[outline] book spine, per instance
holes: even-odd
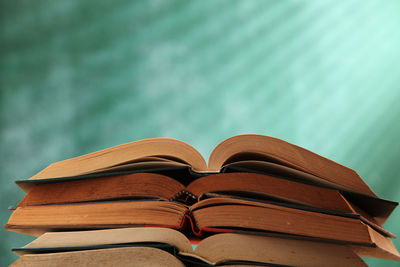
[[[199,198],[189,191],[185,190],[181,190],[172,197],[169,201],[175,201],[187,204],[188,205],[190,205],[197,202]]]

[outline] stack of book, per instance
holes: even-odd
[[[274,266],[367,266],[360,256],[400,260],[400,255],[390,239],[396,237],[382,226],[396,207],[398,203],[377,197],[355,171],[300,147],[272,137],[257,135],[239,135],[227,139],[215,147],[210,156],[208,164],[196,149],[181,141],[163,138],[146,139],[114,147],[52,164],[29,179],[15,181],[27,194],[13,211],[5,228],[8,230],[39,237],[22,248],[12,250],[21,257],[10,266],[116,265],[149,266],[212,266],[229,265]]]

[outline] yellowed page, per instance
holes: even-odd
[[[69,252],[38,254],[30,254],[24,255],[11,265],[11,267],[54,267],[77,266],[95,266],[99,267],[114,266],[135,266],[139,267],[154,266],[179,267],[184,267],[184,264],[175,257],[169,253],[159,249],[146,247],[125,247],[121,248],[112,248],[104,249]]]
[[[273,237],[238,234],[218,234],[210,237],[200,242],[195,251],[198,256],[205,258],[214,263],[228,259],[241,260],[250,260],[254,261],[294,266],[333,266],[367,266],[349,247],[342,245],[302,240],[289,239]]]
[[[203,171],[207,169],[207,165],[201,154],[191,146],[184,142],[173,139],[165,138],[155,138],[151,139],[141,140],[121,145],[88,154],[74,158],[54,163],[29,179],[37,179],[52,178],[72,176],[90,173],[120,165],[125,163],[129,163],[136,159],[151,157],[164,157],[177,159],[178,162],[185,163],[191,166],[194,170]]]
[[[60,232],[49,232],[44,234],[22,248],[34,248],[57,247],[75,247],[88,246],[103,245],[124,243],[145,242],[159,242],[173,245],[179,249],[179,251],[188,252],[192,252],[191,244],[184,234],[178,231],[168,228],[146,227],[136,227],[131,228],[123,228],[102,230],[82,231]]]

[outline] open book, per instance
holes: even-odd
[[[52,164],[31,178],[36,179],[51,178],[73,176],[103,171],[115,167],[144,161],[178,163],[188,165],[196,172],[219,172],[222,167],[230,163],[252,160],[270,162],[285,166],[311,174],[329,182],[360,193],[376,196],[355,171],[300,147],[272,137],[257,135],[240,135],[229,138],[217,145],[211,153],[208,164],[198,151],[184,142],[172,139],[160,138],[146,139],[114,147]]]
[[[288,179],[299,182],[338,190],[346,199],[371,216],[381,225],[390,215],[398,203],[378,198],[355,171],[305,149],[276,138],[259,135],[239,135],[227,139],[216,146],[212,151],[207,165],[200,153],[191,146],[181,141],[164,138],[156,138],[137,141],[70,159],[54,163],[27,180],[20,180],[16,182],[25,192],[29,192],[34,185],[59,181],[83,179],[101,177],[108,175],[124,174],[136,172],[150,172],[164,174],[175,179],[183,185],[187,185],[196,178],[219,172],[255,172]]]
[[[211,266],[244,264],[254,266],[368,266],[348,247],[342,245],[300,240],[273,237],[238,234],[218,234],[202,240],[193,251],[190,241],[181,233],[175,230],[160,228],[124,228],[120,229],[51,233],[46,233],[24,247],[12,250],[21,257],[12,266],[45,266],[39,264],[50,263],[55,264],[61,262],[65,265],[80,264],[98,265],[105,262],[123,266],[134,263],[139,264],[170,266]]]
[[[354,246],[366,256],[399,260],[400,256],[393,244],[387,237],[385,232],[379,232],[370,225],[362,220],[358,214],[331,212],[326,210],[314,209],[306,206],[275,202],[265,200],[240,198],[215,194],[205,194],[201,200],[190,206],[176,202],[151,199],[109,201],[53,205],[43,205],[18,207],[12,214],[5,228],[9,230],[37,236],[49,231],[58,231],[88,229],[96,229],[146,226],[151,227],[162,227],[174,229],[203,238],[211,234],[220,233],[256,233],[262,235],[267,235],[272,233],[306,239],[345,243]]]
[[[199,201],[207,194],[214,193],[236,197],[271,201],[280,203],[293,204],[317,209],[327,212],[333,212],[357,214],[366,223],[378,231],[389,237],[396,237],[381,227],[388,216],[381,216],[379,209],[375,210],[368,206],[360,208],[347,199],[339,190],[330,188],[301,183],[290,180],[262,174],[237,172],[212,174],[194,179],[189,185],[185,186],[177,180],[165,175],[153,173],[138,173],[126,174],[84,179],[77,179],[38,184],[30,190],[18,205],[19,209],[15,216],[25,207],[30,206],[107,201],[123,200],[154,199],[176,201],[189,205]]]

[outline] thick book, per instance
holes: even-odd
[[[208,164],[198,151],[191,146],[181,141],[164,138],[157,138],[142,140],[110,148],[52,164],[29,179],[16,181],[18,185],[27,193],[37,185],[51,182],[102,177],[109,175],[124,174],[138,172],[150,172],[164,174],[173,178],[186,186],[196,178],[222,172],[250,172],[263,174],[303,183],[337,190],[349,202],[359,208],[359,212],[371,216],[377,224],[382,225],[390,215],[398,203],[377,197],[368,186],[355,171],[305,149],[273,137],[258,135],[239,135],[227,139],[216,146],[211,153]]]
[[[165,200],[182,202],[188,205],[195,203],[204,195],[210,193],[216,193],[233,196],[264,200],[270,200],[307,206],[329,211],[336,211],[340,212],[358,214],[362,220],[378,231],[389,237],[396,237],[381,227],[384,218],[374,216],[360,208],[346,198],[340,190],[301,183],[287,179],[247,172],[232,172],[207,175],[196,179],[186,186],[177,180],[165,175],[153,173],[135,173],[83,179],[67,180],[55,182],[38,184],[30,190],[18,205],[18,207],[58,204],[78,203],[98,201],[102,201],[155,198]]]
[[[275,234],[300,238],[347,244],[354,246],[365,256],[385,258],[399,260],[400,256],[393,244],[384,234],[379,232],[362,220],[358,214],[335,212],[282,202],[254,199],[246,199],[242,197],[222,196],[218,194],[206,194],[203,199],[190,206],[177,202],[152,199],[130,200],[65,204],[58,204],[16,207],[5,227],[8,230],[37,236],[50,231],[58,231],[92,229],[118,228],[135,226],[160,227],[175,229],[204,238],[206,236],[217,233],[256,233],[262,235]]]
[[[70,232],[46,233],[24,247],[12,250],[21,257],[11,266],[53,266],[61,263],[65,265],[92,265],[98,266],[105,263],[124,266],[134,264],[150,266],[222,266],[245,265],[260,266],[368,266],[347,246],[313,241],[241,234],[224,233],[215,235],[201,240],[193,251],[191,242],[181,233],[172,229],[158,228],[123,228],[119,229]]]
[[[189,165],[196,172],[219,172],[224,165],[245,160],[257,160],[275,163],[311,174],[329,182],[360,193],[376,196],[368,186],[355,171],[305,149],[276,138],[259,135],[239,135],[227,139],[216,146],[211,153],[207,164],[205,160],[197,150],[184,142],[172,139],[160,138],[146,139],[110,148],[78,157],[54,163],[35,175],[30,179],[37,179],[73,176],[101,171],[114,167],[134,163],[143,158],[152,157],[151,160],[181,163]]]

